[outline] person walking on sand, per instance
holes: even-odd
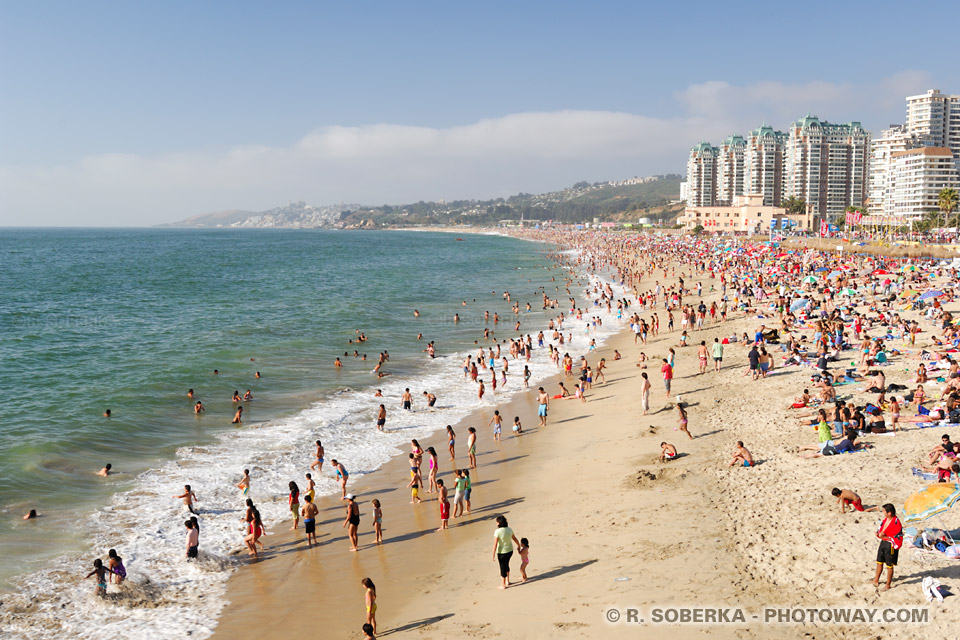
[[[903,542],[903,528],[901,522],[897,517],[894,505],[888,503],[883,505],[884,517],[875,536],[880,540],[876,562],[877,563],[875,576],[871,582],[875,587],[879,587],[879,581],[885,565],[886,567],[886,582],[883,590],[890,590],[892,583],[894,568],[897,564],[899,552]]]
[[[311,495],[304,495],[304,503],[301,510],[304,522],[305,532],[307,536],[308,547],[311,547],[317,543],[315,530],[316,524],[316,520],[319,510],[313,502]]]
[[[376,588],[372,580],[368,577],[361,581],[362,586],[366,588],[365,595],[366,622],[371,628],[372,633],[376,634],[376,615],[377,607],[376,598],[377,600]]]
[[[345,497],[348,502],[346,506],[346,516],[342,526],[348,528],[348,534],[351,546],[351,551],[355,552],[358,551],[358,527],[360,520],[359,506],[355,503],[355,495],[349,494]]]
[[[468,449],[469,467],[474,469],[477,467],[476,458],[476,444],[477,436],[475,427],[468,427],[468,433],[470,434],[468,438]]]
[[[541,427],[545,427],[547,422],[547,414],[549,401],[549,397],[542,386],[538,388],[538,414]]]
[[[724,348],[723,344],[719,340],[719,338],[715,338],[711,350],[716,372],[720,371],[722,364]]]
[[[439,531],[444,530],[448,528],[448,523],[450,508],[450,503],[448,497],[448,491],[444,485],[444,481],[441,479],[437,481],[439,489],[438,499],[440,514],[441,526],[436,530]]]
[[[332,459],[331,463],[336,473],[337,478],[341,488],[342,496],[342,500],[347,500],[346,491],[346,487],[349,476],[349,474],[343,465],[335,459]]]
[[[520,538],[520,545],[517,550],[519,556],[521,560],[520,568],[521,578],[521,582],[525,582],[529,579],[526,573],[526,569],[529,564],[529,542],[527,538]]]
[[[737,441],[735,451],[731,461],[727,467],[731,467],[736,465],[746,467],[754,466],[754,461],[752,455],[744,446],[743,441]]]
[[[670,399],[671,391],[671,386],[673,375],[673,368],[665,357],[662,362],[661,372],[663,376],[666,393],[666,397]]]
[[[505,589],[510,586],[509,577],[510,568],[509,564],[514,550],[514,544],[520,547],[520,542],[515,535],[512,529],[509,527],[505,516],[501,515],[496,517],[497,528],[494,534],[494,542],[492,555],[492,559],[498,562],[500,570],[501,582],[500,589]]]
[[[646,372],[641,372],[641,392],[642,414],[647,416],[650,406],[650,396],[651,384]]]
[[[319,473],[323,472],[322,471],[322,467],[324,460],[324,449],[320,440],[316,440],[316,449],[315,460],[310,467],[312,471],[315,467]]]
[[[679,430],[687,434],[689,439],[692,439],[692,436],[688,430],[688,416],[687,412],[684,407],[682,402],[678,402],[676,406],[679,420]]]

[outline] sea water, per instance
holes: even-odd
[[[302,483],[318,439],[324,442],[327,460],[338,458],[355,478],[376,469],[409,443],[457,421],[480,406],[474,384],[463,379],[462,360],[487,327],[501,340],[542,331],[561,309],[541,311],[543,290],[568,310],[563,271],[546,258],[546,246],[493,235],[373,231],[257,230],[0,230],[0,558],[0,587],[5,593],[0,615],[0,635],[37,638],[159,638],[209,635],[222,604],[227,575],[240,564],[242,497],[235,485],[246,467],[253,477],[251,494],[269,528],[286,527],[288,481]],[[93,580],[79,580],[110,547],[119,550],[130,576],[124,589],[103,600],[93,597]],[[202,531],[201,562],[183,563],[184,510],[177,499],[186,483],[197,493]],[[583,322],[569,320],[564,328],[576,338],[563,349],[576,355],[618,328],[614,317],[584,301],[585,310],[608,321],[588,336]],[[536,349],[530,364],[534,382],[556,372],[544,349]],[[232,392],[249,390],[255,399],[244,404],[243,426],[232,425]],[[508,386],[499,389],[499,399],[522,389],[523,361],[511,361]],[[339,490],[328,463],[316,486],[322,496]],[[380,401],[388,407],[388,433],[375,431],[375,415]],[[409,386],[416,412],[400,411],[399,396]],[[381,380],[372,371],[382,350],[390,351]],[[437,407],[427,411],[422,391],[438,395]],[[521,306],[517,317],[502,294],[507,290]],[[196,417],[190,387],[207,408]],[[109,462],[116,473],[101,479],[95,472]],[[500,325],[484,320],[484,310],[500,314]],[[422,352],[432,339],[437,345],[437,359]],[[30,508],[42,514],[38,520],[20,520]],[[497,403],[486,374],[488,407]],[[368,341],[350,344],[360,330]]]

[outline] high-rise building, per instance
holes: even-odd
[[[789,129],[786,153],[787,195],[803,199],[814,213],[834,219],[839,218],[849,205],[861,206],[867,197],[867,172],[870,135],[857,121],[846,124],[832,124],[809,115],[794,123]]]
[[[892,125],[887,129],[881,132],[880,136],[871,140],[868,201],[867,214],[879,216],[893,215],[894,196],[892,186],[893,153],[913,149],[922,145],[918,135],[907,130],[906,125]]]
[[[717,198],[717,158],[719,150],[706,142],[702,142],[691,150],[688,162],[688,183],[689,197],[687,202],[689,206],[697,207],[702,206],[713,206]]]
[[[912,149],[891,152],[891,168],[888,180],[889,194],[884,213],[908,219],[918,219],[926,213],[939,210],[939,192],[945,188],[960,189],[960,179],[957,174],[954,156],[948,148],[924,146]]]
[[[918,135],[924,145],[949,148],[955,159],[960,158],[960,96],[943,94],[936,88],[923,94],[907,97],[906,122],[906,130]]]
[[[738,135],[732,135],[723,140],[718,150],[717,165],[717,190],[715,203],[720,206],[728,206],[732,204],[734,197],[744,195],[745,179],[745,155],[746,145],[744,139]]]
[[[767,206],[780,206],[784,198],[785,178],[784,157],[787,135],[768,126],[764,125],[759,128],[749,132],[746,141],[745,166],[745,193],[762,195],[762,205]]]

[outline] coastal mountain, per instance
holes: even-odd
[[[259,212],[240,210],[229,210],[193,216],[184,220],[158,226],[185,228],[307,228],[332,227],[341,219],[343,212],[359,209],[361,205],[326,205],[322,206],[310,205],[301,200],[287,205]]]
[[[681,175],[669,174],[604,182],[579,182],[566,189],[540,194],[520,193],[510,197],[485,200],[430,201],[398,205],[365,206],[354,204],[326,205],[309,205],[302,201],[260,212],[232,210],[200,215],[161,226],[197,228],[372,228],[387,226],[452,225],[490,225],[505,220],[551,220],[560,222],[623,221],[645,218],[665,222],[673,218],[682,207],[678,205]]]

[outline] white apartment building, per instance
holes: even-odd
[[[882,131],[880,136],[871,141],[870,166],[869,170],[868,215],[877,216],[887,216],[893,214],[892,172],[893,164],[892,153],[908,150],[921,146],[919,136],[915,133],[908,131],[906,125],[892,125],[887,129]]]
[[[861,205],[867,198],[867,174],[870,133],[864,130],[859,122],[844,124],[832,124],[809,115],[794,123],[789,129],[786,152],[787,195],[804,199],[814,213],[834,219],[840,218],[849,205]]]
[[[690,196],[689,181],[685,180],[680,182],[680,202],[684,203],[688,203]]]
[[[784,199],[785,187],[785,167],[784,158],[787,135],[768,126],[764,125],[759,128],[749,132],[746,141],[745,164],[745,192],[762,195],[762,205],[767,206],[779,206]]]
[[[945,188],[960,189],[960,179],[957,174],[954,156],[948,148],[926,146],[913,149],[895,151],[891,153],[891,168],[889,178],[889,195],[883,215],[892,215],[909,219],[919,219],[927,212],[939,210],[939,192]]]
[[[717,163],[717,177],[718,181],[716,199],[716,205],[730,205],[736,196],[744,194],[745,178],[745,158],[746,144],[743,138],[738,135],[727,136],[721,144],[718,150]]]
[[[960,96],[942,94],[938,89],[932,89],[921,95],[907,96],[906,129],[918,135],[924,145],[949,148],[955,159],[960,159]]]
[[[688,161],[688,184],[689,196],[687,202],[688,206],[712,206],[716,203],[717,193],[717,158],[719,150],[706,142],[702,142],[692,149]]]

